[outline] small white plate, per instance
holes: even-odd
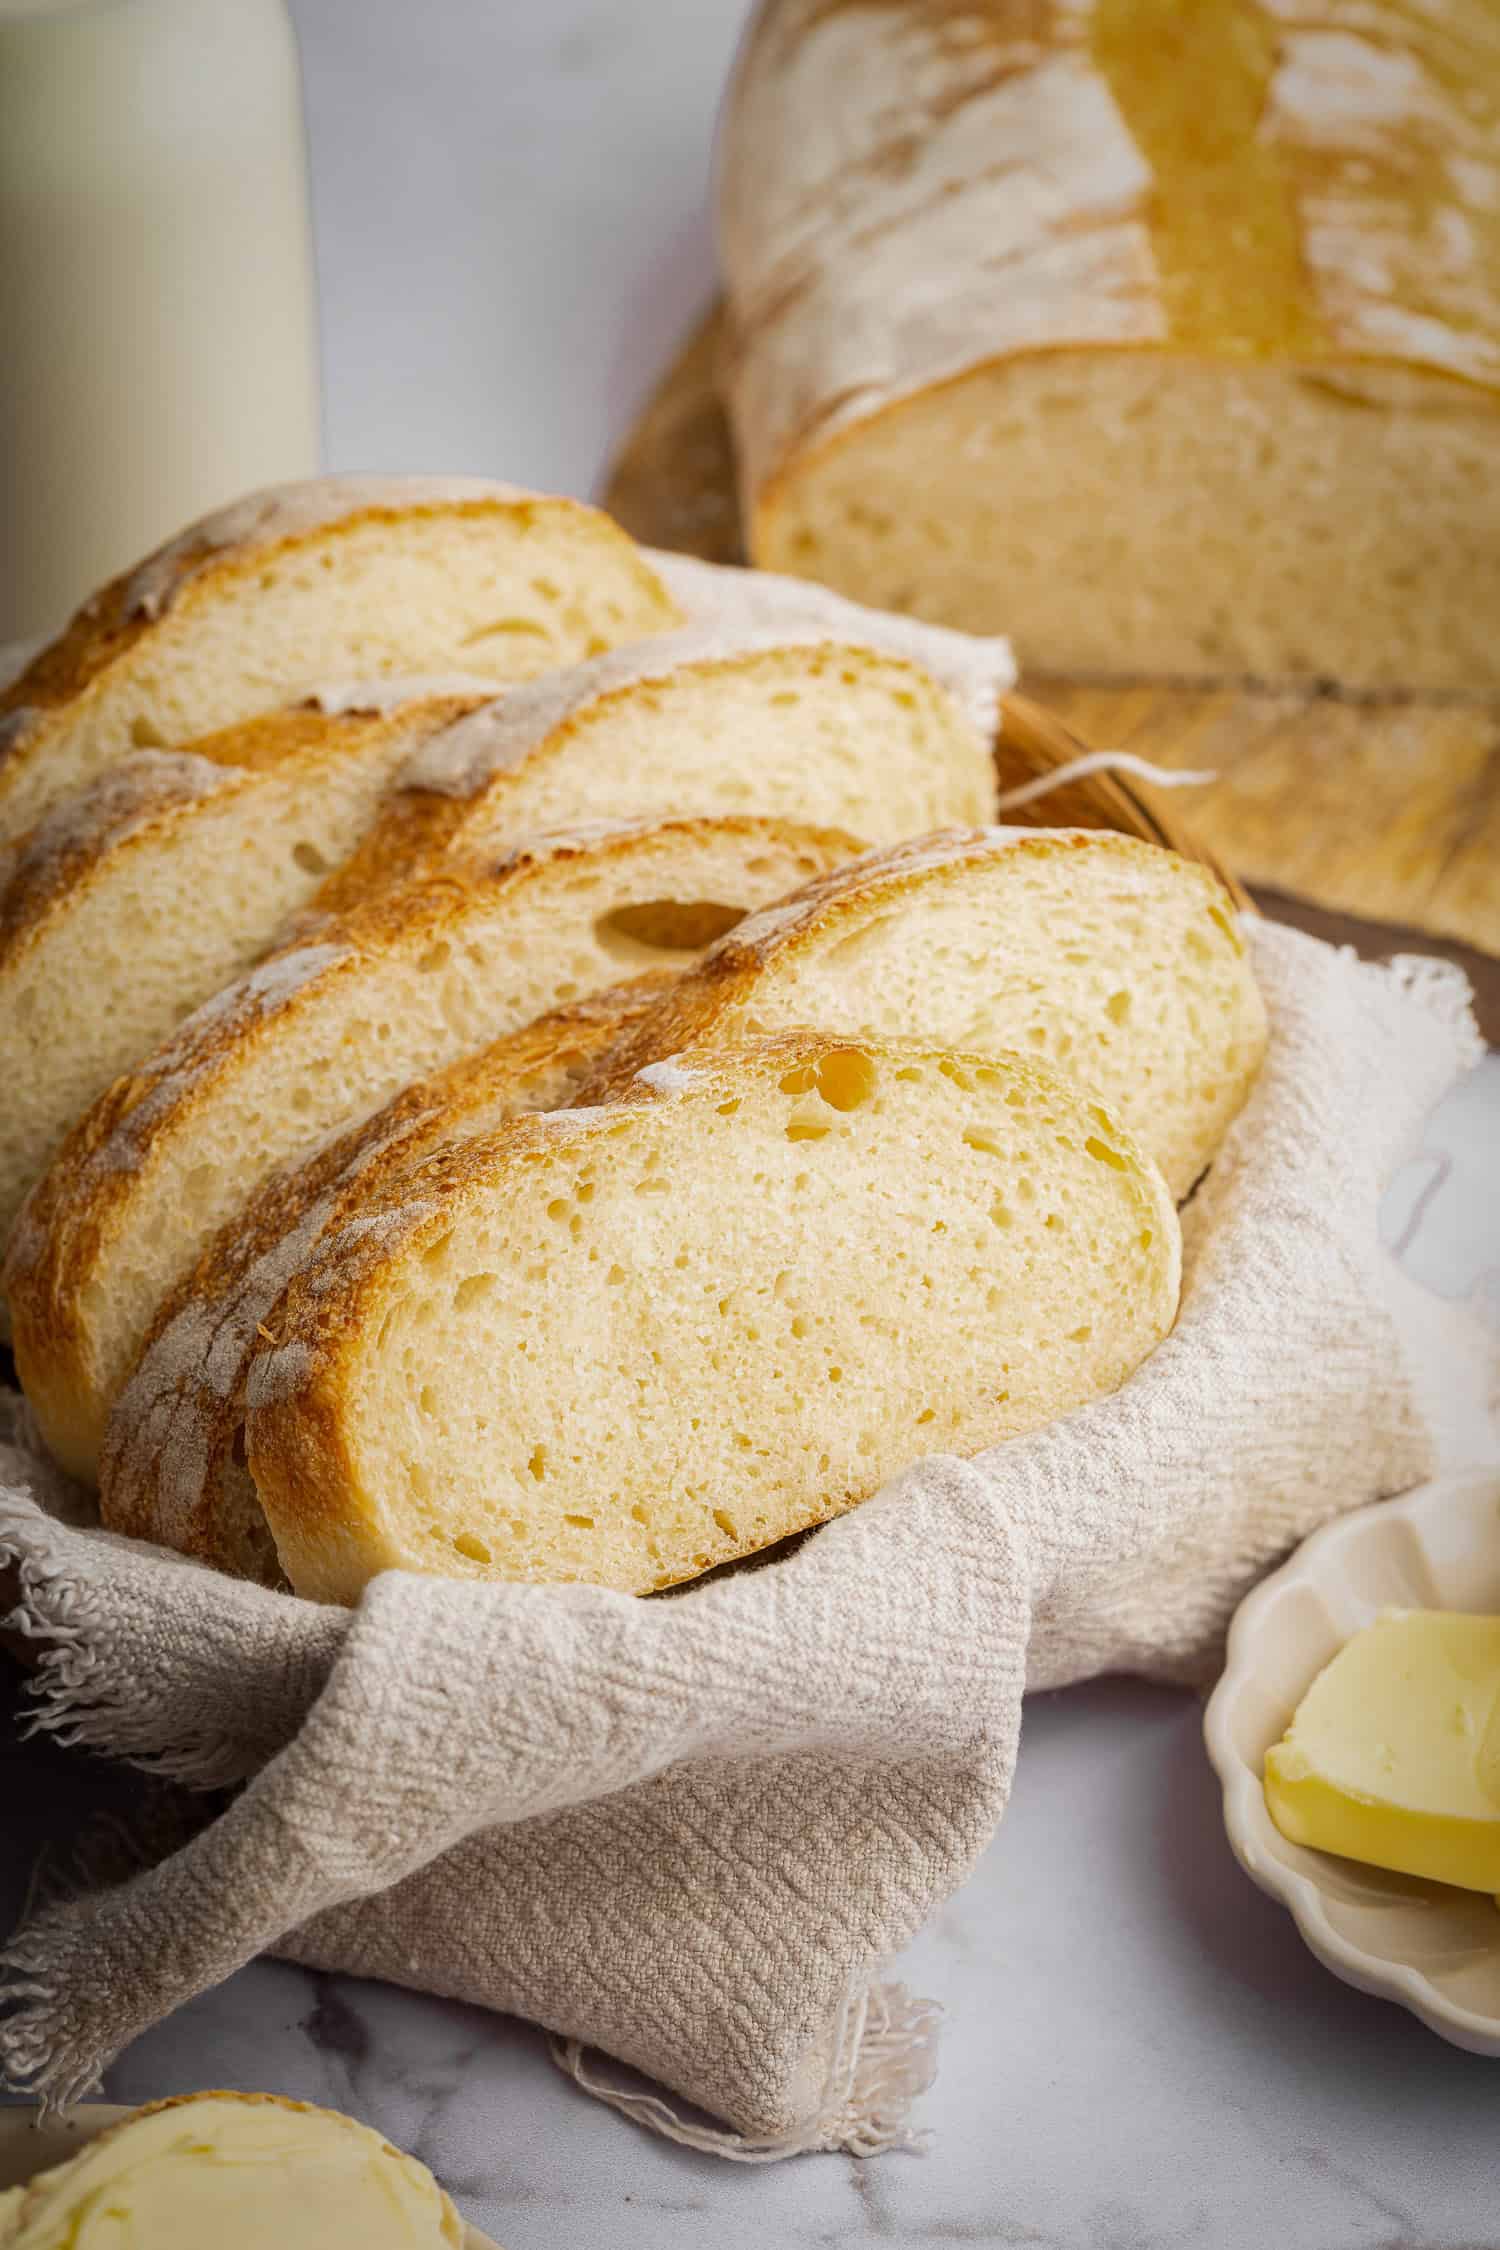
[[[40,2124],[38,2110],[28,2105],[0,2105],[0,2191],[23,2184],[40,2171],[64,2161],[109,2126],[132,2114],[128,2107],[93,2103],[79,2104],[62,2119]],[[499,2250],[489,2237],[472,2227],[466,2227],[466,2250]]]
[[[1261,1786],[1264,1754],[1283,1733],[1312,1679],[1351,1636],[1390,1606],[1500,1614],[1500,1469],[1486,1468],[1444,1477],[1397,1499],[1344,1516],[1312,1536],[1241,1604],[1230,1631],[1225,1671],[1207,1706],[1204,1737],[1223,1789],[1225,1826],[1234,1852],[1255,1883],[1289,1908],[1307,1945],[1334,1973],[1352,1985],[1404,2005],[1444,2039],[1477,2053],[1500,2056],[1500,1911],[1489,1897],[1389,1873],[1293,1844],[1272,1823]]]

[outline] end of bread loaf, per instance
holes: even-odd
[[[690,1051],[607,1105],[527,1119],[421,1167],[354,1226],[328,1238],[285,1296],[282,1332],[251,1368],[247,1441],[250,1468],[292,1585],[316,1599],[353,1600],[371,1573],[387,1567],[650,1591],[755,1550],[860,1502],[907,1462],[933,1449],[969,1454],[1115,1389],[1168,1330],[1175,1314],[1180,1256],[1176,1215],[1160,1175],[1102,1107],[1039,1063],[896,1042],[842,1042],[798,1031],[729,1051]]]

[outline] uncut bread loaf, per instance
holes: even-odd
[[[1179,1282],[1178,1220],[1160,1174],[1098,1104],[1042,1064],[901,1042],[839,1043],[809,1031],[656,1065],[613,1102],[526,1118],[428,1162],[352,1228],[328,1235],[283,1299],[281,1330],[251,1367],[248,1462],[285,1573],[300,1594],[350,1602],[373,1573],[390,1567],[535,1581],[585,1581],[643,1594],[753,1551],[854,1505],[923,1452],[973,1452],[1117,1388],[1172,1326]]]
[[[849,863],[736,926],[625,1037],[592,1082],[597,1092],[623,1086],[638,1069],[683,1047],[736,1041],[801,1024],[858,1036],[922,1036],[984,1051],[1016,1049],[1051,1062],[1097,1094],[1147,1149],[1180,1199],[1208,1164],[1254,1081],[1266,1047],[1266,1015],[1229,897],[1210,871],[1161,848],[1111,831],[991,829],[937,833]]]
[[[30,1188],[73,1121],[114,1080],[167,1038],[187,1014],[255,962],[367,830],[394,772],[417,744],[492,695],[486,684],[470,682],[466,691],[424,695],[394,707],[323,712],[300,707],[266,714],[178,751],[135,751],[56,803],[33,830],[0,858],[0,1085],[0,1246]]]
[[[0,840],[28,830],[51,802],[134,748],[171,748],[296,698],[328,679],[460,671],[504,684],[679,625],[681,614],[640,552],[610,519],[582,504],[473,478],[333,478],[261,491],[196,524],[96,596],[0,697]]]
[[[720,149],[720,238],[731,326],[727,379],[752,557],[871,601],[982,632],[1002,620],[1025,666],[1067,672],[1251,675],[1462,693],[1500,684],[1500,550],[1493,497],[1500,478],[1500,14],[1492,0],[1380,0],[1372,6],[1104,0],[1041,9],[1031,0],[764,1],[746,37],[725,107]]]
[[[951,696],[920,666],[857,644],[697,628],[621,650],[517,688],[434,736],[408,761],[378,822],[322,893],[321,904],[338,912],[411,866],[450,850],[484,850],[579,819],[730,812],[789,817],[841,828],[879,843],[957,820],[984,820],[995,808],[993,747],[967,722]]]
[[[367,1113],[416,1076],[485,1045],[555,1005],[663,965],[684,966],[733,920],[857,852],[854,838],[788,823],[730,819],[606,825],[534,841],[500,860],[452,861],[283,947],[199,1009],[139,1070],[117,1081],[76,1124],[21,1213],[4,1268],[17,1368],[48,1444],[73,1475],[93,1480],[108,1408],[129,1371],[157,1306],[202,1246],[273,1170]]]
[[[405,1173],[439,1149],[486,1134],[516,1114],[566,1107],[600,1054],[647,1011],[671,976],[663,971],[555,1010],[492,1045],[402,1089],[391,1101],[293,1167],[271,1175],[241,1212],[210,1242],[160,1306],[133,1373],[110,1414],[100,1468],[100,1511],[106,1526],[195,1556],[233,1574],[274,1585],[285,1582],[244,1461],[245,1380],[256,1349],[279,1332],[281,1295],[325,1233],[349,1226]]]

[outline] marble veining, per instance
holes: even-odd
[[[1500,2066],[1443,2046],[1412,2019],[1335,1982],[1306,1954],[1286,1914],[1255,1891],[1229,1856],[1193,1697],[1117,1681],[1031,1701],[1013,1807],[977,1874],[909,1950],[901,1974],[948,2010],[938,2083],[923,2107],[930,2153],[740,2169],[660,2143],[582,2096],[552,2068],[539,2031],[457,2004],[264,1960],[139,2038],[109,2074],[107,2097],[128,2103],[215,2083],[264,2087],[348,2109],[428,2161],[469,2217],[510,2250],[745,2250],[978,2244],[1060,2250],[1478,2250],[1497,2241],[1494,2133]],[[562,1],[545,11],[450,0],[413,76],[408,11],[388,0],[301,0],[327,347],[331,466],[380,468],[449,464],[587,491],[650,376],[711,285],[703,191],[714,108],[743,0]],[[1469,1299],[1500,1335],[1500,1056],[1445,1102],[1387,1196],[1384,1231],[1409,1273],[1444,1296]],[[37,1742],[20,1742],[0,1709],[0,1928],[16,1916],[36,1849],[139,1797],[134,1778]]]

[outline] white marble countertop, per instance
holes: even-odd
[[[978,2243],[1084,2249],[1468,2250],[1500,2239],[1493,2154],[1500,2066],[1446,2048],[1407,2016],[1336,1984],[1230,1859],[1192,1697],[1108,1682],[1030,1704],[1013,1808],[978,1872],[907,1956],[902,1974],[948,2009],[939,2080],[921,2115],[934,2134],[930,2154],[738,2168],[663,2145],[577,2094],[550,2066],[537,2033],[473,2009],[260,1962],[139,2040],[109,2074],[108,2098],[131,2102],[212,2083],[262,2086],[347,2107],[430,2161],[469,2215],[511,2250]],[[420,11],[393,0],[301,0],[325,324],[328,452],[333,467],[478,469],[578,492],[594,488],[610,445],[712,284],[704,189],[713,113],[743,0],[444,1]],[[1473,1297],[1500,1327],[1500,1059],[1493,1058],[1446,1104],[1388,1198],[1386,1232],[1415,1276],[1446,1295]],[[0,1927],[18,1910],[33,1852],[134,1791],[130,1781],[0,1724]]]

